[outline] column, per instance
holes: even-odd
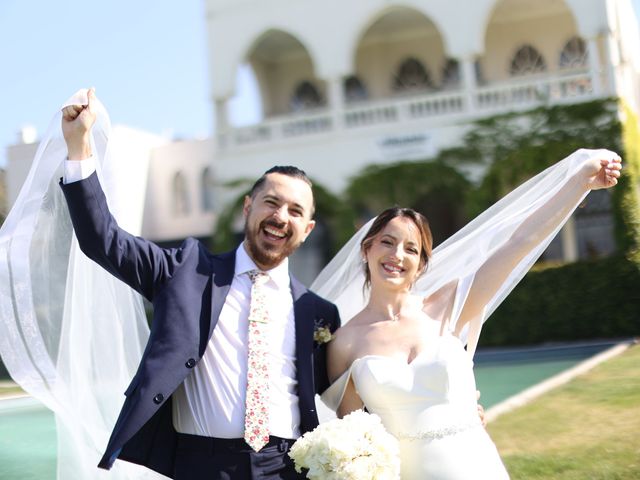
[[[332,130],[335,131],[342,130],[344,125],[343,118],[345,100],[344,99],[344,92],[343,77],[335,77],[327,80],[328,98],[329,108],[331,112],[332,120]]]
[[[227,104],[226,99],[214,99],[215,121],[215,130],[218,141],[218,147],[222,149],[226,148],[228,145],[229,128],[227,114]]]
[[[592,79],[592,89],[594,95],[600,95],[602,91],[601,69],[599,51],[596,37],[587,40],[587,55],[589,64],[589,68]]]
[[[476,108],[475,96],[477,91],[477,83],[475,65],[475,57],[472,56],[463,58],[460,63],[461,69],[461,77],[463,90],[465,95],[466,111],[468,113],[472,113]]]
[[[617,72],[620,67],[620,54],[614,32],[609,31],[604,34],[605,36],[604,40],[606,56],[604,61],[607,65],[606,71],[607,83],[607,95],[621,95],[617,90]]]

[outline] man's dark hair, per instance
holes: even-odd
[[[265,172],[253,185],[249,193],[250,198],[254,198],[255,194],[261,189],[265,182],[268,174],[275,173],[285,175],[302,180],[309,185],[313,193],[313,185],[311,181],[303,170],[294,166],[274,166]],[[313,201],[311,215],[313,217],[315,210],[315,199],[312,194]]]

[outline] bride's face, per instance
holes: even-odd
[[[409,289],[417,276],[420,260],[420,254],[422,247],[418,229],[411,219],[404,217],[395,217],[385,226],[375,238],[365,255],[371,276],[372,287],[385,285],[389,287],[404,289]]]

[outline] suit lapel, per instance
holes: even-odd
[[[291,276],[291,287],[294,307],[296,348],[296,355],[297,375],[299,390],[299,396],[302,402],[309,401],[306,397],[310,395],[312,400],[315,391],[313,383],[314,376],[313,367],[313,333],[314,325],[313,316],[314,312],[312,296],[308,294],[307,288]]]
[[[212,303],[211,310],[211,320],[207,340],[211,337],[213,330],[217,324],[220,313],[223,307],[233,279],[235,268],[235,250],[225,254],[214,257],[212,269],[213,270],[211,282],[212,286],[212,292],[211,299]]]
[[[313,310],[309,295],[305,295],[308,291],[306,287],[299,282],[295,278],[291,277],[291,285],[293,300],[296,337],[296,345],[298,360],[300,360],[301,353],[308,354],[312,352],[313,344],[313,333],[314,323],[311,317]],[[311,358],[307,355],[303,355],[308,359]]]

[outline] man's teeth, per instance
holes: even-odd
[[[266,227],[265,230],[265,231],[271,235],[281,238],[284,238],[286,233],[276,230]]]

